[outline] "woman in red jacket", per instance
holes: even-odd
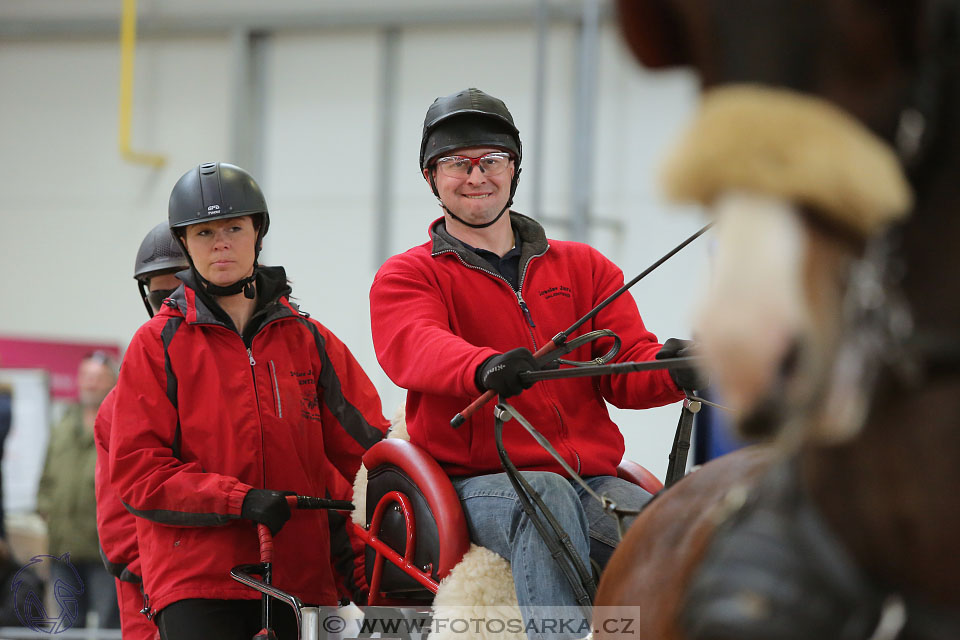
[[[252,637],[260,628],[259,594],[230,579],[228,570],[235,565],[258,561],[258,545],[251,521],[266,524],[278,537],[274,560],[274,584],[311,604],[334,605],[338,598],[331,571],[327,513],[319,511],[290,512],[283,492],[327,496],[333,471],[352,479],[364,451],[381,438],[387,427],[375,389],[348,349],[327,329],[301,312],[288,300],[290,290],[282,267],[262,267],[256,262],[270,222],[262,192],[247,171],[225,163],[209,163],[187,172],[175,185],[169,203],[169,226],[191,262],[191,270],[178,275],[184,283],[164,303],[164,308],[137,332],[127,350],[118,387],[110,449],[110,475],[127,509],[136,516],[146,598],[164,639]],[[280,608],[276,626],[281,636],[297,637],[293,616]]]

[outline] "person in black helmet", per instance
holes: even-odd
[[[120,615],[120,627],[124,640],[153,640],[157,627],[141,613],[144,605],[140,560],[137,542],[135,517],[126,510],[109,478],[109,444],[115,403],[116,387],[106,397],[97,414],[94,429],[96,452],[95,481],[97,513],[97,529],[104,566],[115,577]],[[171,295],[180,285],[175,273],[188,268],[189,264],[170,232],[168,224],[164,221],[153,228],[144,238],[137,252],[133,276],[137,283],[140,295],[151,319],[160,309],[162,301]]]
[[[135,262],[134,275],[142,299],[148,314],[152,318],[160,308],[162,301],[181,285],[175,274],[189,268],[189,263],[170,231],[168,223],[162,222],[153,228],[144,238],[138,250]]]
[[[127,350],[117,392],[109,455],[110,479],[127,509],[135,515],[148,614],[156,620],[162,639],[249,638],[260,630],[260,594],[230,579],[231,567],[257,561],[259,554],[255,523],[265,524],[276,536],[273,569],[275,584],[309,604],[336,605],[338,594],[331,566],[331,547],[327,512],[303,510],[291,515],[288,493],[326,497],[336,494],[335,475],[354,478],[362,455],[387,429],[377,392],[348,349],[327,328],[306,316],[289,299],[290,290],[283,267],[260,266],[257,261],[270,221],[264,194],[245,170],[227,163],[208,163],[186,172],[174,186],[169,200],[169,226],[191,267],[177,275],[183,284],[164,301],[161,311],[138,331]],[[280,638],[297,638],[296,622],[288,607],[274,607],[274,624]]]
[[[444,215],[429,226],[429,242],[389,259],[379,270],[370,291],[373,340],[379,362],[394,383],[407,389],[406,418],[411,440],[427,450],[450,475],[462,502],[472,540],[511,561],[518,600],[532,638],[578,638],[586,636],[590,626],[577,607],[589,604],[589,586],[581,589],[566,577],[563,564],[575,574],[577,561],[588,575],[591,561],[604,566],[619,538],[616,520],[568,478],[562,467],[522,429],[506,428],[503,437],[508,455],[552,511],[569,538],[578,560],[554,559],[547,544],[523,512],[495,448],[492,404],[477,412],[455,431],[449,426],[451,418],[485,390],[493,390],[510,401],[547,438],[568,464],[620,507],[638,509],[651,497],[640,488],[614,476],[624,453],[623,437],[608,415],[605,402],[637,409],[673,403],[683,398],[682,388],[697,389],[705,383],[696,371],[657,372],[552,381],[529,387],[518,375],[541,366],[531,354],[623,285],[623,272],[597,251],[582,243],[548,240],[539,223],[510,209],[521,172],[522,146],[513,118],[503,101],[473,87],[435,100],[426,113],[420,151],[420,168]],[[630,294],[623,294],[579,330],[612,329],[623,342],[616,361],[640,361],[677,355],[690,345],[674,338],[663,345],[646,329]],[[540,633],[544,607],[557,607],[575,616],[560,634]],[[609,339],[582,346],[568,357],[582,362],[598,358],[610,349]]]

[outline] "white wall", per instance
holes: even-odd
[[[146,231],[165,217],[169,190],[181,173],[203,161],[229,160],[235,48],[229,35],[147,37],[138,44],[133,141],[136,149],[166,154],[169,163],[161,170],[124,163],[117,150],[118,46],[114,37],[91,37],[60,40],[0,39],[0,265],[7,276],[0,281],[0,334],[126,341],[145,318],[131,275],[136,248]],[[368,288],[374,274],[378,147],[377,112],[380,69],[379,31],[354,26],[343,30],[284,32],[273,35],[266,48],[265,141],[261,182],[270,204],[272,223],[264,254],[265,262],[284,264],[303,308],[334,330],[352,349],[380,388],[388,416],[403,397],[377,366],[369,335]],[[693,108],[695,85],[687,74],[646,74],[629,57],[611,24],[601,32],[593,203],[595,215],[621,221],[622,229],[595,228],[591,240],[632,277],[703,224],[698,215],[677,215],[660,200],[655,181],[657,162]],[[393,145],[393,252],[426,240],[426,226],[439,212],[416,164],[423,114],[435,97],[475,85],[506,100],[530,150],[534,103],[535,44],[532,23],[506,27],[422,25],[401,31],[395,96],[391,99],[398,125]],[[550,30],[545,133],[542,157],[524,157],[525,177],[532,176],[538,163],[544,168],[544,212],[555,219],[569,216],[571,137],[577,42],[574,27],[556,22]],[[688,336],[688,321],[707,246],[703,239],[633,288],[645,322],[660,338]],[[643,412],[616,412],[627,440],[628,455],[662,476],[680,407]],[[529,184],[521,180],[515,209],[529,212]],[[547,225],[551,236],[565,238],[563,226]],[[145,11],[158,11],[161,5],[144,3]],[[103,2],[86,3],[108,13]],[[37,5],[56,12],[56,3]]]

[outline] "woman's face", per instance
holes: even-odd
[[[235,218],[222,219],[190,225],[185,230],[184,243],[197,270],[205,279],[218,286],[227,286],[253,274],[257,233],[250,215]]]

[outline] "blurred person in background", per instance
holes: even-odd
[[[69,554],[68,558],[82,581],[83,591],[77,599],[78,609],[75,626],[87,626],[87,613],[96,611],[99,628],[119,628],[119,616],[116,590],[112,576],[104,569],[101,559],[97,530],[95,487],[96,448],[94,442],[94,424],[101,403],[117,382],[117,365],[110,356],[102,352],[93,352],[82,359],[77,374],[78,402],[67,408],[62,419],[52,430],[37,495],[38,513],[46,520],[48,532],[48,554],[58,557]],[[62,563],[52,563],[50,585],[60,578],[68,582],[74,580],[70,567]]]
[[[137,542],[135,517],[127,511],[109,480],[109,443],[116,392],[115,387],[102,403],[95,422],[94,437],[97,452],[95,477],[96,481],[97,525],[103,562],[107,570],[114,576],[118,599],[122,637],[126,640],[152,640],[156,634],[157,628],[142,612],[146,605],[142,589],[142,576]],[[133,275],[150,318],[158,312],[164,299],[168,298],[181,284],[174,274],[188,268],[189,264],[170,232],[167,222],[161,222],[145,236],[137,252]]]
[[[163,640],[223,638],[248,639],[261,630],[260,594],[230,578],[231,567],[257,561],[259,553],[255,523],[265,524],[276,536],[273,566],[274,584],[309,604],[334,606],[340,597],[330,564],[331,544],[326,511],[300,511],[291,518],[286,492],[325,497],[332,494],[332,471],[353,480],[364,452],[381,439],[388,426],[375,388],[347,347],[333,333],[289,302],[291,290],[282,267],[263,267],[257,262],[270,222],[265,197],[254,179],[244,169],[225,163],[206,163],[186,172],[171,190],[168,224],[191,266],[177,275],[183,284],[164,303],[159,313],[139,329],[127,350],[117,390],[109,448],[110,481],[136,521],[144,590]],[[292,610],[276,606],[274,623],[279,639],[298,637]]]

